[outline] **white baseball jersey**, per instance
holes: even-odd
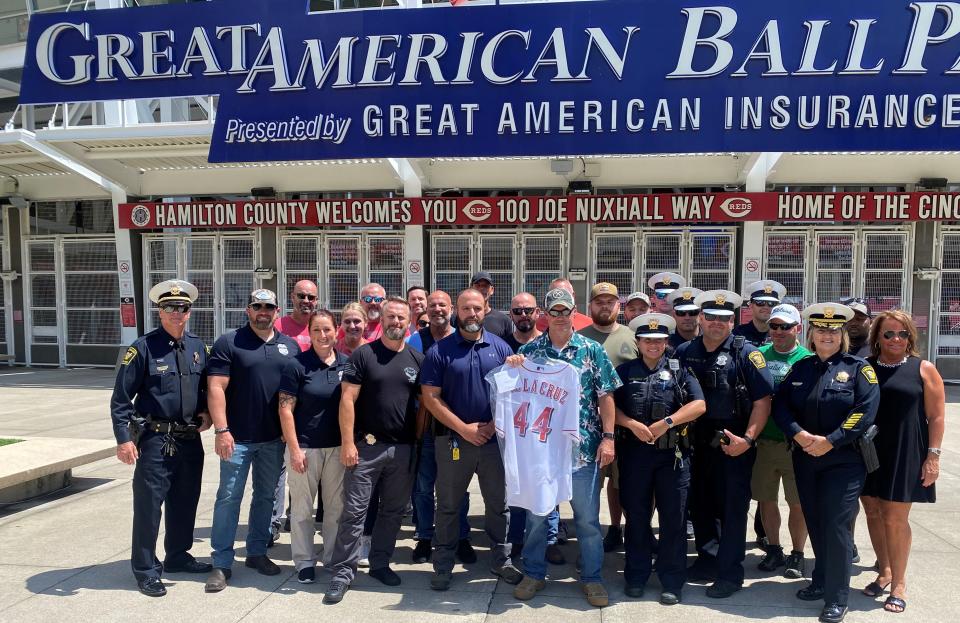
[[[504,462],[508,504],[526,509],[540,516],[548,515],[558,503],[572,499],[573,448],[579,447],[579,416],[580,376],[576,368],[565,362],[552,362],[548,364],[535,364],[528,360],[520,367],[502,366],[485,377],[493,386],[494,421]]]

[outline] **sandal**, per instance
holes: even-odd
[[[884,609],[885,611],[893,613],[900,613],[904,612],[906,608],[906,604],[905,600],[891,595],[885,600]],[[900,609],[891,609],[895,607]]]
[[[863,594],[869,597],[877,597],[881,596],[886,592],[886,588],[890,586],[890,582],[889,582],[882,586],[878,583],[874,581],[867,585],[862,591]]]

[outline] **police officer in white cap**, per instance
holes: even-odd
[[[207,350],[201,339],[186,330],[192,304],[198,297],[197,287],[185,281],[168,280],[154,286],[149,293],[150,300],[158,305],[160,326],[134,341],[122,358],[111,402],[111,412],[118,459],[129,465],[136,464],[132,483],[134,508],[131,565],[140,590],[145,595],[157,597],[166,595],[166,588],[160,579],[162,572],[206,573],[212,569],[211,564],[198,562],[189,552],[193,543],[195,518],[200,492],[204,453],[199,434],[211,425],[206,410],[206,380],[204,371],[207,360]],[[166,514],[165,560],[162,565],[155,554],[161,515],[161,504]]]
[[[676,324],[676,330],[670,335],[668,346],[675,349],[682,344],[695,338],[700,334],[700,326],[698,320],[701,311],[695,300],[703,291],[699,289],[685,286],[671,292],[666,299],[672,308],[672,314]]]
[[[716,579],[706,592],[709,598],[727,598],[740,589],[743,583],[747,516],[751,494],[750,480],[755,456],[755,441],[769,416],[773,383],[762,354],[742,337],[732,335],[735,309],[740,307],[742,300],[736,293],[724,290],[710,290],[697,296],[694,301],[702,310],[700,317],[702,334],[678,348],[676,354],[682,368],[690,368],[697,377],[704,392],[707,410],[695,427],[691,492],[692,510],[698,559],[690,573],[691,579]],[[718,519],[723,528],[720,535],[716,529]]]
[[[786,288],[777,281],[769,280],[762,280],[751,283],[746,289],[744,298],[748,299],[751,316],[751,321],[738,326],[733,330],[734,335],[743,335],[749,343],[759,347],[768,341],[768,323],[772,309],[779,304],[786,295]]]
[[[687,284],[685,280],[680,274],[669,272],[661,272],[655,274],[648,279],[648,287],[655,293],[655,305],[656,311],[669,315],[671,311],[671,307],[667,302],[667,296],[675,290],[683,287]]]

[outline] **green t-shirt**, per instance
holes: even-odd
[[[772,343],[763,345],[759,349],[765,360],[774,382],[775,391],[789,372],[793,364],[803,358],[813,353],[798,343],[790,353],[785,354],[777,352]],[[779,441],[785,441],[785,437],[771,415],[760,435],[761,438]]]
[[[605,333],[596,329],[595,325],[590,325],[578,331],[579,334],[601,344],[615,368],[622,364],[636,359],[639,355],[638,349],[634,332],[624,325],[619,325],[613,332]]]

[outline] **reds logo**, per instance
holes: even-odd
[[[149,209],[142,205],[136,205],[131,213],[131,222],[138,227],[143,227],[150,223],[150,213]]]
[[[468,203],[463,207],[462,212],[467,218],[475,222],[481,222],[485,221],[491,217],[493,213],[493,207],[486,201],[479,198]]]
[[[719,207],[725,214],[732,218],[742,218],[747,216],[752,210],[752,203],[751,199],[743,197],[732,197],[723,201]]]

